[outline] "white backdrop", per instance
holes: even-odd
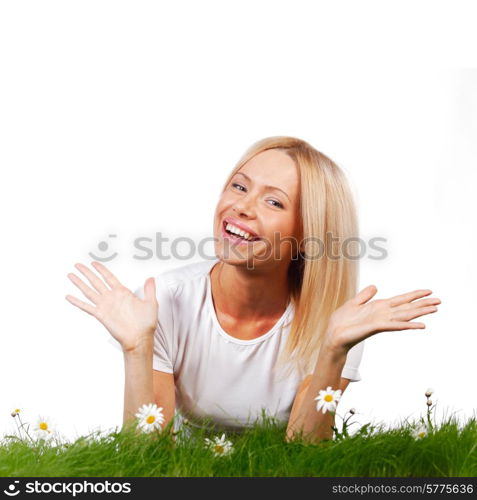
[[[3,2],[0,9],[1,280],[0,435],[16,429],[9,412],[21,407],[24,420],[33,423],[38,415],[52,416],[61,434],[73,438],[96,428],[109,429],[122,423],[124,372],[121,354],[108,341],[110,335],[98,321],[64,300],[66,294],[84,298],[66,276],[77,262],[91,263],[89,252],[99,255],[118,252],[107,265],[132,290],[163,270],[202,259],[198,254],[187,260],[138,260],[132,243],[136,237],[211,237],[214,208],[225,177],[248,145],[270,135],[293,135],[308,141],[345,168],[358,198],[362,239],[386,237],[386,260],[362,259],[360,287],[375,284],[378,299],[426,287],[443,301],[435,315],[425,316],[426,330],[381,333],[367,340],[360,370],[362,381],[349,386],[338,408],[339,415],[356,406],[360,424],[370,421],[398,424],[398,420],[426,413],[424,391],[434,387],[439,412],[446,410],[464,421],[475,412],[475,359],[477,344],[474,322],[476,267],[477,68],[470,2]],[[98,243],[106,241],[110,248],[99,254]]]

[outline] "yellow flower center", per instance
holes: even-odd
[[[221,454],[224,453],[224,447],[221,445],[216,445],[215,444],[214,449],[216,452]]]
[[[151,415],[147,417],[146,422],[149,424],[151,424],[155,422],[156,418],[152,415]]]
[[[422,432],[419,432],[418,436],[421,438],[423,438],[425,436],[425,432],[424,431],[420,431]]]
[[[324,398],[324,399],[326,402],[330,402],[333,401],[333,396],[329,394],[327,394]]]
[[[15,409],[14,411],[18,413],[22,410],[19,409]]]
[[[46,422],[42,422],[39,424],[39,428],[42,430],[48,430],[48,424]]]

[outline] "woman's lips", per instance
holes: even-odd
[[[229,233],[225,230],[225,223],[221,223],[222,231],[222,235],[223,237],[228,239],[234,245],[241,245],[252,244],[256,241],[259,241],[259,239],[254,239],[256,240],[250,241],[246,240],[238,236],[233,235]]]

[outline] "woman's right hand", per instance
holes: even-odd
[[[86,266],[80,263],[74,266],[86,277],[93,287],[92,289],[73,273],[68,273],[68,277],[95,306],[82,301],[70,295],[66,295],[66,299],[71,303],[99,320],[116,340],[120,343],[124,352],[130,352],[148,343],[153,341],[153,335],[157,325],[158,309],[154,278],[147,278],[144,287],[144,301],[120,283],[116,277],[101,263],[93,261],[91,266],[103,277],[106,284]]]

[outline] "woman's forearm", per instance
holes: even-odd
[[[153,339],[152,341],[143,344],[141,347],[131,351],[124,352],[125,379],[124,392],[124,402],[123,425],[135,419],[135,415],[143,404],[147,404],[154,403],[153,382]]]
[[[334,413],[317,411],[317,402],[315,399],[319,394],[319,390],[325,390],[329,385],[334,390],[338,389],[340,385],[342,371],[346,361],[346,352],[342,350],[337,350],[330,347],[323,346],[320,350],[314,372],[301,404],[298,408],[293,408],[289,421],[286,434],[287,440],[293,439],[295,433],[303,432],[303,438],[308,441],[315,443],[322,441],[324,439],[333,439]]]

